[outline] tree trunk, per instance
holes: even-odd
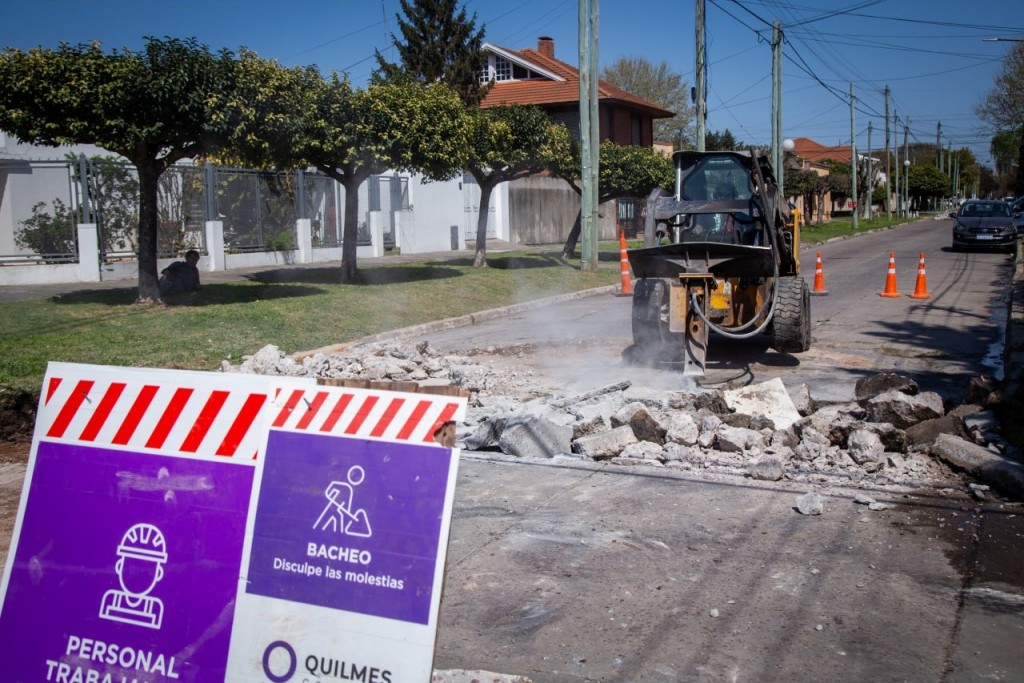
[[[580,200],[580,209],[577,213],[574,223],[563,247],[562,257],[567,260],[572,259],[575,253],[575,250],[581,235],[582,225],[582,189],[573,182],[566,179],[566,181],[575,192]]]
[[[369,174],[362,170],[351,171],[340,177],[336,178],[345,189],[345,199],[343,225],[341,273],[341,284],[354,284],[358,282],[357,258],[358,224],[359,212],[358,189]]]
[[[140,195],[138,258],[138,268],[139,274],[137,303],[161,303],[157,266],[158,224],[157,202],[159,173],[152,165],[136,162],[139,177]]]
[[[582,224],[582,208],[577,213],[574,223],[563,247],[562,258],[568,260],[574,257],[577,244],[581,234]]]
[[[476,178],[480,189],[479,213],[477,222],[475,255],[473,266],[479,268],[487,267],[486,256],[486,249],[487,229],[490,199],[495,182],[489,179]]]

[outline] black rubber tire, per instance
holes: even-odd
[[[810,297],[806,283],[802,277],[787,276],[778,278],[776,282],[776,306],[772,322],[773,336],[773,348],[784,353],[800,353],[808,350],[811,344]]]

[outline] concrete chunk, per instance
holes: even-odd
[[[645,404],[638,402],[633,402],[625,405],[612,415],[610,420],[612,428],[626,425],[630,426],[637,439],[643,441],[648,441],[659,444],[664,444],[666,430],[650,412]]]
[[[893,373],[881,373],[862,378],[857,381],[855,387],[855,395],[858,401],[869,400],[881,394],[891,391],[897,391],[909,395],[916,395],[919,389],[918,384],[912,379]]]
[[[607,459],[618,455],[630,444],[638,441],[631,427],[624,425],[608,431],[583,437],[572,442],[572,452],[587,456],[596,459]]]
[[[757,431],[742,428],[722,426],[717,432],[716,445],[717,449],[726,452],[734,452],[743,453],[755,448],[762,450],[765,446],[764,437]]]
[[[777,429],[785,429],[801,418],[781,379],[775,378],[766,382],[723,392],[723,397],[728,407],[739,413],[755,416],[760,415],[773,421]]]
[[[667,442],[675,443],[687,446],[691,446],[696,445],[699,435],[699,429],[692,415],[688,413],[675,412],[671,416],[669,421],[665,438]]]
[[[899,391],[889,391],[878,395],[868,401],[866,408],[870,419],[876,422],[888,422],[899,428],[904,429],[925,420],[937,418],[944,415],[944,409],[941,396],[934,392],[926,392],[913,396],[908,395]]]
[[[983,447],[952,435],[941,434],[936,439],[932,447],[932,454],[951,466],[967,473],[1018,499],[1024,499],[1024,465],[1006,458]]]
[[[571,446],[572,426],[557,424],[544,418],[531,416],[507,421],[498,441],[498,448],[505,454],[529,458],[550,458],[559,453],[569,452]]]
[[[847,449],[850,456],[859,466],[869,462],[878,463],[884,458],[885,447],[878,435],[868,430],[858,429],[850,433],[848,440]]]

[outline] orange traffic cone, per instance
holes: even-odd
[[[620,230],[620,264],[621,286],[618,296],[632,296],[633,290],[630,268],[627,253],[627,245],[624,230]]]
[[[825,286],[822,263],[821,253],[817,251],[814,285],[810,293],[810,294],[818,296],[824,296],[829,294]]]
[[[925,299],[929,298],[929,294],[927,290],[927,282],[925,266],[925,257],[922,251],[919,258],[919,266],[914,293],[910,295],[910,298],[919,299]]]
[[[882,297],[896,298],[901,296],[897,289],[894,252],[890,252],[889,257],[889,263],[885,289],[881,294]]]

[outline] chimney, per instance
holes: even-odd
[[[548,36],[540,36],[538,39],[537,51],[544,56],[554,59],[555,56],[554,51],[554,39]]]

